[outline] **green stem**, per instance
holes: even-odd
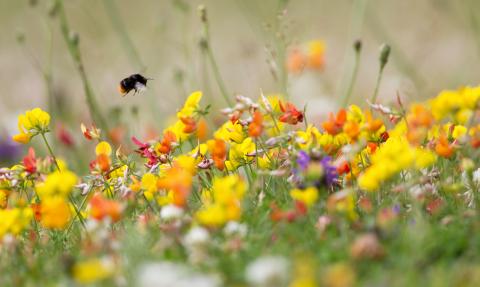
[[[348,88],[343,97],[342,103],[342,107],[343,107],[347,106],[351,97],[354,85],[355,85],[358,73],[359,64],[360,60],[360,53],[361,52],[357,51],[355,53],[355,57],[353,69],[352,74]]]
[[[41,135],[46,146],[48,150],[50,155],[53,159],[55,165],[58,171],[61,172],[61,170],[58,163],[55,155],[54,154],[52,149],[45,136],[45,133],[41,133]]]
[[[378,75],[374,92],[371,99],[371,103],[374,104],[375,104],[377,99],[379,88],[383,73],[384,68],[382,66],[379,70],[379,71]]]

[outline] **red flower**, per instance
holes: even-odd
[[[64,126],[60,124],[60,125],[57,126],[57,131],[56,135],[60,142],[69,147],[71,147],[75,145],[75,143],[72,136],[68,130],[66,130]]]
[[[37,170],[36,160],[35,156],[35,152],[33,148],[31,146],[28,151],[28,155],[23,158],[23,164],[26,172],[27,172],[30,174],[32,174],[36,172]]]
[[[298,110],[293,104],[288,102],[284,105],[281,101],[279,101],[279,105],[281,110],[283,113],[279,118],[280,122],[288,123],[294,125],[298,123],[299,122],[303,122],[303,117],[304,117],[303,113]]]
[[[132,136],[131,140],[132,138],[133,143],[139,147],[136,151],[139,154],[144,158],[145,158],[149,159],[146,165],[147,167],[151,167],[158,163],[160,160],[153,150],[151,149],[149,144],[141,142],[141,141],[136,138],[137,137]]]

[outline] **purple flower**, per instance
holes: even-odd
[[[9,139],[5,137],[0,139],[0,162],[12,162],[16,160],[17,160],[20,155],[21,151],[21,147],[20,146]]]
[[[338,175],[336,168],[333,164],[332,161],[331,157],[327,156],[325,156],[321,161],[321,165],[323,166],[324,170],[325,180],[326,184],[330,186],[330,185],[334,184],[336,179],[337,179]]]
[[[304,151],[300,151],[297,156],[297,163],[302,171],[307,169],[308,166],[310,161],[310,156]]]

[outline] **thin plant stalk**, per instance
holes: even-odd
[[[347,106],[351,97],[355,83],[357,78],[360,62],[361,42],[357,41],[354,43],[355,55],[354,64],[351,77],[350,82],[346,91],[343,96],[342,105],[343,107]]]

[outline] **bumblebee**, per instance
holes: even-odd
[[[127,95],[130,91],[134,90],[134,95],[138,92],[143,90],[146,88],[147,82],[149,79],[139,74],[133,74],[128,77],[123,79],[120,83],[118,89],[119,91],[122,95],[123,96]]]

